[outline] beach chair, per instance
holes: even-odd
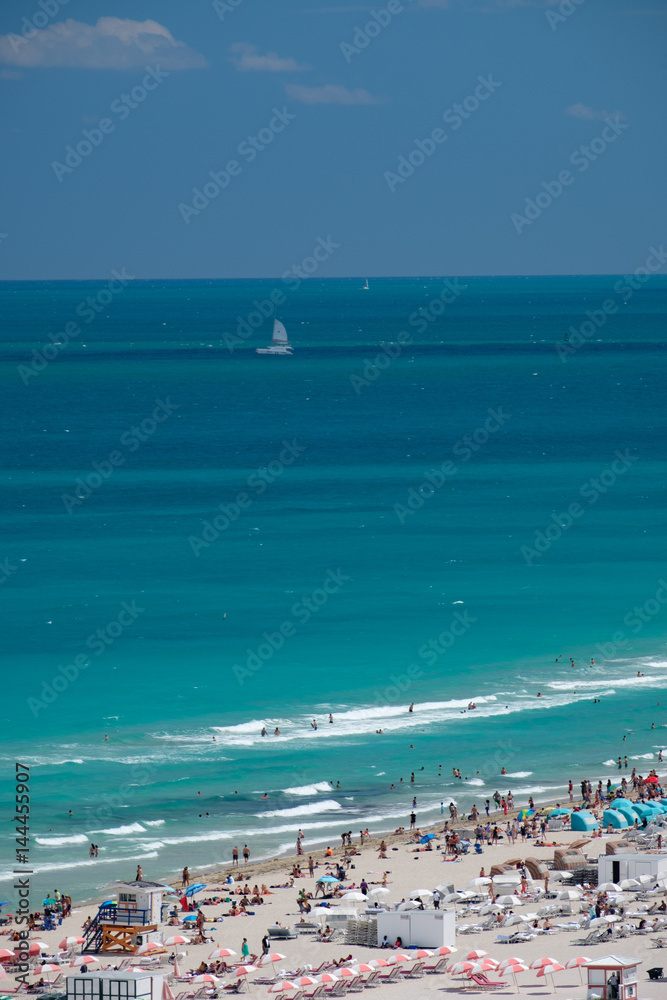
[[[324,995],[335,997],[339,997],[344,996],[347,991],[347,980],[341,979],[334,983],[332,987],[324,990]]]
[[[379,973],[377,979],[377,984],[393,983],[402,978],[399,966],[392,966],[388,973]]]
[[[363,978],[360,974],[346,980],[347,986],[347,992],[361,992],[364,990],[365,986]]]
[[[448,963],[448,959],[445,957],[440,959],[433,965],[424,964],[424,972],[430,975],[437,974],[444,974],[446,971]]]
[[[324,984],[318,984],[313,991],[309,992],[303,992],[304,1000],[315,1000],[319,997],[325,992],[325,988]],[[254,979],[253,982],[257,982]]]
[[[401,976],[406,979],[412,979],[421,978],[424,974],[424,963],[420,961],[414,964],[411,968],[408,969],[400,967]]]
[[[599,943],[601,942],[603,938],[607,933],[606,929],[597,928],[590,932],[585,938],[572,942],[578,946],[588,946]]]
[[[378,971],[374,969],[374,971],[370,973],[364,981],[364,988],[375,988],[378,986],[377,979],[379,975]]]
[[[510,984],[502,981],[490,981],[486,975],[482,973],[476,973],[469,976],[470,980],[482,988],[487,989],[495,989],[499,987],[506,987]]]

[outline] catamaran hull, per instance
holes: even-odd
[[[261,348],[257,348],[255,353],[263,355],[273,355],[292,356],[293,352],[293,348],[290,346],[275,346],[277,347]]]

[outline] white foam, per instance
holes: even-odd
[[[330,783],[326,781],[322,781],[317,783],[306,785],[287,788],[283,790],[284,794],[303,796],[314,795],[321,791],[325,791],[329,792],[332,789]]]
[[[134,823],[113,828],[99,829],[90,831],[91,833],[98,834],[104,834],[116,836],[125,836],[134,833],[142,833],[146,832],[144,826],[137,822]]]
[[[603,766],[615,766],[617,765],[617,761],[612,759],[606,760],[608,761],[603,762]]]
[[[483,787],[485,783],[482,779],[478,778],[472,778],[474,779],[469,779],[464,782],[464,784],[478,786]]]
[[[653,760],[655,755],[651,752],[632,756],[628,759],[635,760]]]
[[[152,859],[158,857],[157,851],[142,854],[128,855],[121,857],[117,857],[97,858],[83,861],[73,862],[65,862],[54,864],[39,864],[32,866],[32,871],[36,874],[53,871],[66,870],[87,867],[92,867],[101,864],[113,864],[120,867],[127,864],[128,861],[139,861]],[[10,880],[14,880],[16,876],[11,870],[0,871],[0,881]]]
[[[278,817],[285,817],[318,814],[324,812],[337,811],[343,808],[340,803],[332,799],[326,799],[321,802],[306,804],[290,808],[275,810],[253,814],[262,819]]]
[[[517,778],[525,778],[530,776],[535,772],[529,771],[521,771],[517,772],[507,773],[506,775],[502,775],[502,777]]]
[[[148,820],[142,821],[145,826],[153,827],[154,826],[160,826],[164,825],[165,821],[164,819],[160,819],[156,820]]]
[[[41,837],[37,836],[34,838],[36,843],[43,846],[51,846],[55,847],[70,844],[75,844],[88,843],[89,839],[85,834],[76,835],[49,837]]]

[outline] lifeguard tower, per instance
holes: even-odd
[[[605,957],[592,960],[582,967],[586,970],[588,975],[587,994],[587,1000],[592,1000],[597,997],[603,1000],[636,1000],[638,995],[637,972],[641,960],[620,956],[610,955]]]
[[[133,954],[139,946],[152,942],[161,943],[162,935],[158,928],[161,914],[162,898],[170,889],[162,884],[144,881],[120,882],[110,882],[105,889],[118,889],[118,902],[114,903],[109,900],[101,905],[96,916],[87,929],[82,952],[122,954]]]

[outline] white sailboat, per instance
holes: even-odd
[[[289,342],[287,332],[285,326],[274,316],[272,342],[268,348],[257,348],[255,353],[265,355],[284,355],[291,356],[293,353],[293,348]]]
[[[365,281],[365,285],[363,286],[363,290],[369,290],[369,282],[367,278]]]

